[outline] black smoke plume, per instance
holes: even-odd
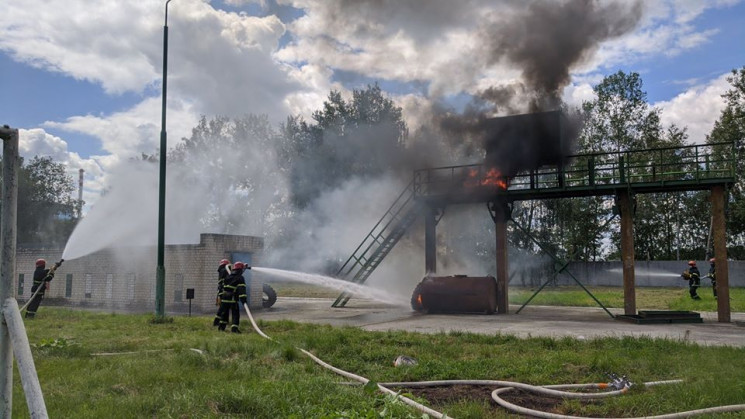
[[[562,89],[570,82],[570,73],[573,67],[581,63],[604,41],[621,36],[634,28],[642,17],[641,2],[603,2],[591,0],[541,1],[522,2],[519,8],[501,12],[491,20],[491,25],[482,27],[480,33],[486,65],[511,64],[521,69],[521,81],[501,86],[493,86],[480,92],[478,99],[461,114],[450,112],[437,115],[436,120],[441,129],[459,140],[479,143],[487,152],[490,164],[495,165],[506,174],[532,169],[544,164],[559,164],[572,147],[579,125],[577,118],[571,115],[557,116],[546,112],[560,109]],[[500,121],[493,119],[494,114],[515,114],[520,112],[541,113],[533,117],[515,117]]]

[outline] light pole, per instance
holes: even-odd
[[[167,0],[165,4],[165,17],[163,35],[163,70],[162,93],[162,111],[160,141],[160,160],[159,185],[158,239],[157,250],[156,285],[156,302],[155,300],[156,317],[162,320],[165,316],[165,269],[164,265],[165,207],[166,181],[166,152],[167,148],[166,115],[167,79],[168,36],[168,5],[171,0]]]

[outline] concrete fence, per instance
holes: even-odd
[[[561,286],[566,285],[576,285],[569,273],[584,285],[589,286],[604,286],[623,287],[622,261],[612,261],[608,262],[570,262],[564,272],[560,273],[549,285]],[[687,286],[688,282],[683,280],[679,275],[688,268],[687,261],[635,261],[635,283],[637,287],[682,287]],[[539,266],[523,267],[517,267],[511,270],[510,286],[537,287],[553,277],[554,267],[553,263],[547,263]],[[745,261],[728,261],[729,287],[745,287]],[[701,273],[702,280],[700,285],[707,286],[711,284],[709,279],[703,278],[708,272],[710,266],[707,261],[697,261],[697,265]]]

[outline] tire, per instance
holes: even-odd
[[[273,306],[277,299],[277,295],[275,290],[267,284],[263,284],[262,307],[265,308],[269,308]]]

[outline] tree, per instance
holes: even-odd
[[[279,175],[275,145],[279,143],[277,131],[273,128],[267,116],[250,114],[234,119],[218,116],[209,120],[203,115],[189,138],[183,138],[170,154],[169,160],[183,183],[193,185],[192,211],[198,213],[203,228],[227,233],[238,231],[245,233],[249,225],[264,225],[267,212],[287,195],[282,182],[283,177]]]
[[[352,101],[346,102],[339,91],[331,91],[321,110],[312,113],[315,124],[307,123],[298,117],[288,119],[281,129],[284,134],[283,154],[289,163],[293,204],[303,209],[323,191],[332,190],[354,176],[368,177],[378,175],[389,170],[395,170],[406,166],[407,155],[404,147],[408,132],[401,109],[385,97],[379,85],[368,85],[366,89],[352,91]],[[291,157],[303,155],[302,159]]]
[[[84,203],[73,198],[72,194],[75,189],[75,184],[72,176],[68,175],[64,164],[53,161],[51,157],[42,157],[36,156],[27,163],[22,158],[19,165],[18,182],[17,235],[20,246],[32,245],[37,246],[64,246],[78,220],[78,210]]]
[[[707,137],[708,144],[724,143],[735,144],[735,155],[728,154],[726,147],[719,147],[715,148],[722,160],[735,160],[735,185],[729,191],[729,197],[727,219],[727,225],[729,245],[739,259],[745,257],[745,179],[743,175],[745,168],[745,128],[745,66],[737,70],[733,70],[728,79],[732,87],[722,96],[726,100],[726,105],[719,118],[715,123],[711,133]]]
[[[583,104],[582,108],[585,124],[580,134],[578,145],[579,152],[596,152],[605,153],[596,164],[620,164],[622,158],[630,158],[623,152],[633,151],[634,164],[643,167],[652,167],[651,162],[664,157],[672,168],[685,157],[679,153],[644,152],[642,150],[665,147],[678,147],[686,145],[687,134],[685,129],[672,125],[666,128],[661,123],[660,110],[649,105],[641,77],[636,73],[618,72],[605,78],[595,87],[596,99]],[[705,243],[705,232],[702,227],[708,218],[702,208],[702,195],[680,193],[676,194],[644,194],[635,196],[635,239],[635,253],[639,259],[660,259],[675,258],[681,243],[679,226],[685,226],[686,237],[684,254],[693,252]],[[572,243],[572,248],[581,249],[584,242],[599,246],[602,238],[601,224],[612,216],[613,207],[608,199],[598,198],[578,198],[556,205],[565,213],[576,214],[564,230],[565,239]],[[618,256],[620,235],[618,221],[612,223],[614,231],[611,236],[612,247],[607,250],[609,256]],[[590,248],[579,252],[580,259],[588,260]]]

